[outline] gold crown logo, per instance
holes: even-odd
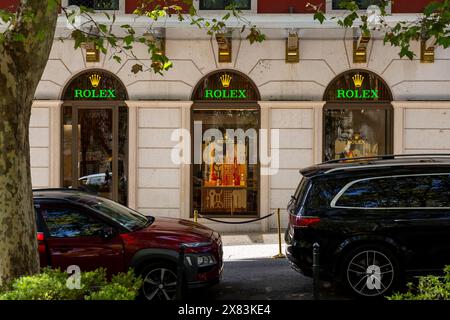
[[[356,88],[360,88],[361,87],[364,80],[364,77],[362,75],[358,74],[357,74],[352,77],[354,84]]]
[[[220,78],[221,83],[224,88],[228,88],[230,85],[232,78],[231,76],[227,74],[223,74]]]
[[[90,81],[93,88],[94,86],[94,88],[98,87],[99,84],[101,79],[101,76],[97,74],[92,74],[89,78]]]

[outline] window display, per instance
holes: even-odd
[[[387,153],[387,147],[386,134],[388,119],[388,111],[381,109],[369,109],[362,108],[358,109],[325,110],[325,160],[330,160],[342,158],[347,158],[373,156]]]
[[[193,114],[195,125],[201,125],[202,131],[201,155],[202,164],[194,164],[193,176],[194,182],[194,201],[193,206],[203,214],[224,215],[257,215],[258,171],[257,151],[258,147],[257,130],[259,126],[259,110],[194,110]],[[213,137],[210,132],[214,133]]]
[[[344,158],[368,157],[392,153],[392,102],[392,93],[384,80],[376,74],[367,70],[359,69],[353,69],[339,75],[330,83],[325,91],[324,98],[327,102],[324,107],[324,120],[323,157],[326,161]]]

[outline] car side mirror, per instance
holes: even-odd
[[[113,238],[115,236],[115,232],[114,228],[108,226],[101,229],[100,234],[102,238],[106,240],[109,239]]]

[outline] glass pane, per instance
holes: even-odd
[[[232,3],[233,4],[235,5],[237,9],[244,10],[250,10],[251,8],[251,0],[201,0],[200,3],[200,10],[224,10],[228,5],[229,7]]]
[[[350,187],[338,200],[336,204],[338,206],[360,207],[367,208],[387,208],[430,207],[428,208],[450,207],[450,179],[449,175],[428,175],[424,176],[413,176],[390,178],[386,178],[367,180],[359,182]]]
[[[68,187],[73,187],[73,179],[72,166],[73,162],[72,153],[72,143],[73,145],[72,138],[72,107],[65,106],[63,110],[63,153],[62,157],[63,165],[63,187],[70,188]]]
[[[78,171],[79,177],[78,181],[80,189],[96,193],[102,197],[112,198],[113,185],[112,168],[112,148],[113,142],[112,119],[112,109],[80,109],[78,116]]]
[[[384,0],[355,0],[355,3],[358,5],[359,9],[363,10],[367,9],[370,5],[376,5],[380,6],[383,1]],[[342,5],[343,4],[347,2],[348,4],[349,0],[333,0],[332,5],[332,9],[335,10],[343,10]]]
[[[202,137],[197,137],[196,141],[201,141],[201,145],[194,146],[194,153],[198,153],[198,161],[193,166],[194,201],[193,206],[203,214],[218,215],[258,215],[258,146],[259,110],[194,110],[194,127],[201,126]]]
[[[87,196],[79,197],[76,195],[69,197],[70,200],[94,209],[108,218],[113,220],[128,229],[133,230],[144,227],[149,224],[153,220],[148,220],[147,217],[135,211],[110,200],[93,196]]]
[[[88,216],[78,212],[72,208],[64,207],[55,207],[51,208],[43,208],[41,212],[46,223],[51,237],[60,238],[70,238],[88,236],[99,236],[102,229],[103,229],[104,225]]]
[[[119,107],[119,121],[118,132],[119,136],[118,141],[119,141],[118,150],[118,175],[119,179],[118,184],[118,202],[125,205],[127,204],[128,188],[127,182],[128,174],[128,109],[125,107]]]
[[[73,5],[82,6],[93,9],[102,10],[118,10],[119,8],[119,0],[69,0],[69,5]]]
[[[387,121],[388,111],[383,109],[370,108],[360,109],[325,110],[325,140],[324,150],[325,160],[369,156],[373,156],[387,153]]]

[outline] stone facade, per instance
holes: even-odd
[[[292,64],[285,63],[285,39],[272,37],[260,44],[251,45],[245,40],[233,39],[232,63],[217,62],[217,43],[210,39],[181,39],[176,37],[177,29],[172,29],[166,43],[166,54],[174,61],[174,68],[162,76],[149,72],[134,74],[130,71],[135,60],[125,59],[121,65],[102,55],[100,63],[86,63],[83,50],[74,50],[72,41],[55,41],[49,61],[36,93],[30,128],[33,188],[59,187],[61,171],[60,154],[61,94],[66,84],[80,71],[96,68],[106,69],[117,75],[127,88],[129,113],[129,205],[146,214],[189,218],[190,204],[190,165],[174,165],[169,158],[176,141],[170,141],[173,129],[184,128],[190,130],[190,111],[192,90],[202,77],[212,71],[220,69],[233,69],[248,75],[258,87],[261,97],[261,129],[280,129],[280,170],[275,176],[261,177],[260,196],[261,216],[280,207],[283,213],[283,226],[287,223],[286,206],[300,179],[299,169],[322,161],[322,120],[323,96],[326,87],[337,75],[352,68],[367,69],[381,76],[391,89],[394,99],[394,152],[399,153],[450,153],[450,50],[437,49],[434,64],[423,64],[416,58],[412,61],[398,58],[398,48],[384,46],[382,39],[371,40],[368,50],[368,62],[364,64],[352,64],[352,38],[345,30],[327,29],[303,30],[300,39],[300,63]],[[254,231],[267,230],[276,226],[275,218],[270,220],[234,227],[208,223],[219,231]],[[136,50],[138,57],[148,62],[144,47]],[[413,44],[414,51],[419,55],[419,45]]]

